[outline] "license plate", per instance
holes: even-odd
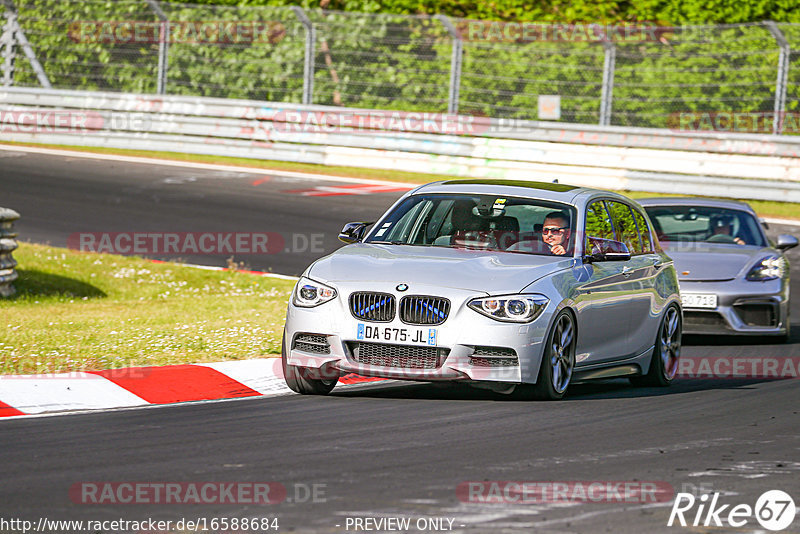
[[[412,328],[370,325],[362,323],[358,323],[357,328],[357,340],[392,343],[418,345],[431,346],[437,346],[438,330],[434,328]]]
[[[706,308],[713,309],[717,307],[717,295],[712,294],[681,293],[682,304],[684,308]]]

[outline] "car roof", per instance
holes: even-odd
[[[636,199],[643,207],[654,206],[688,206],[705,207],[726,208],[746,211],[755,213],[754,211],[747,203],[733,200],[723,199],[715,199],[692,197],[651,197],[653,198]]]
[[[503,195],[535,198],[545,200],[576,204],[579,196],[593,197],[599,194],[619,198],[625,200],[631,200],[621,195],[603,190],[557,183],[520,180],[481,179],[460,179],[436,182],[424,185],[414,191],[415,194],[424,193],[453,193]]]

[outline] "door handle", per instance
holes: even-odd
[[[628,276],[629,278],[633,271],[629,266],[628,268],[628,266],[624,266],[622,270],[622,274],[627,278]]]

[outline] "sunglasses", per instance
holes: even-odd
[[[544,228],[542,229],[542,233],[543,235],[554,234],[558,234],[563,233],[563,231],[570,227],[567,226],[565,227],[550,227]]]

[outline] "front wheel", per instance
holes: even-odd
[[[296,393],[314,395],[327,395],[334,388],[338,381],[338,376],[323,378],[314,377],[314,374],[320,372],[306,367],[296,366],[287,363],[286,342],[286,337],[284,332],[282,343],[282,350],[281,355],[284,378],[288,387]]]
[[[575,364],[576,330],[575,322],[571,313],[565,310],[558,314],[548,335],[536,384],[518,384],[514,393],[517,398],[525,399],[558,400],[564,397],[571,380]]]
[[[664,387],[670,385],[677,372],[681,348],[682,330],[682,320],[679,308],[673,304],[666,311],[659,328],[647,375],[634,377],[630,379],[634,386],[651,386]]]

